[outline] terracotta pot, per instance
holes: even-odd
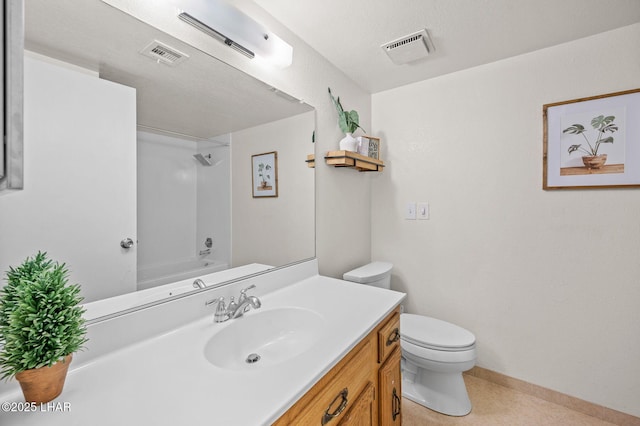
[[[49,367],[43,367],[20,372],[15,375],[21,386],[26,402],[45,403],[51,401],[61,394],[63,389],[69,365],[72,359],[72,355],[68,355],[60,361]]]
[[[583,156],[582,159],[585,166],[586,167],[590,169],[598,169],[604,166],[605,163],[607,158],[607,154],[601,154],[603,155],[593,156]]]

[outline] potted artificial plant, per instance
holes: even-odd
[[[84,309],[79,305],[83,298],[79,295],[80,287],[76,284],[68,285],[68,271],[65,265],[47,259],[46,253],[39,252],[32,258],[27,257],[21,265],[15,268],[10,267],[6,277],[7,282],[0,292],[0,366],[0,374],[4,380],[14,375],[20,384],[27,402],[43,403],[51,401],[62,392],[66,375],[73,353],[80,349],[86,341],[86,329],[83,317]]]
[[[591,119],[591,125],[597,132],[597,136],[593,146],[585,134],[586,130],[582,124],[574,124],[563,130],[563,133],[582,135],[585,140],[588,147],[584,147],[580,144],[571,145],[568,149],[569,155],[573,152],[581,152],[585,154],[582,158],[583,164],[589,169],[598,169],[605,165],[607,154],[597,154],[601,144],[606,143],[613,143],[614,139],[612,136],[604,137],[605,132],[613,133],[618,130],[618,126],[614,122],[616,116],[607,116],[601,115]]]
[[[345,135],[345,137],[340,142],[340,150],[356,151],[358,141],[353,137],[353,133],[359,128],[363,130],[359,125],[359,116],[356,110],[346,111],[342,107],[339,96],[336,100],[332,94],[330,88],[328,88],[328,92],[338,113],[338,123],[340,128]]]

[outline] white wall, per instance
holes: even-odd
[[[136,247],[128,251],[120,248],[120,240],[127,237],[136,239],[136,216],[135,186],[130,184],[135,178],[135,89],[99,79],[95,74],[34,54],[25,56],[24,122],[25,170],[25,190],[1,193],[0,198],[0,270],[3,275],[9,266],[17,266],[28,256],[33,256],[38,250],[46,251],[51,259],[66,263],[70,271],[70,281],[81,285],[83,297],[89,301],[117,295],[135,290]]]
[[[337,113],[328,95],[327,87],[331,87],[333,93],[340,96],[344,108],[358,110],[362,127],[371,131],[371,95],[362,89],[328,61],[251,0],[234,0],[234,4],[254,19],[266,25],[293,47],[293,64],[285,70],[267,69],[254,62],[247,61],[228,49],[216,49],[217,56],[244,71],[316,107],[316,134],[315,153],[318,160],[315,167],[316,185],[315,199],[316,217],[316,254],[321,275],[341,278],[343,273],[370,261],[371,251],[371,182],[374,177],[369,173],[360,173],[350,169],[332,168],[323,163],[325,152],[338,149],[339,140],[344,137],[337,124]]]
[[[640,364],[640,307],[640,189],[542,191],[542,104],[551,103],[640,87],[640,23],[603,34],[374,95],[372,118],[376,133],[384,142],[382,155],[388,166],[372,183],[372,258],[394,262],[393,288],[408,292],[407,311],[439,317],[467,328],[476,334],[480,366],[636,416],[640,415]],[[429,201],[432,219],[425,221],[404,221],[401,214],[406,201]]]
[[[232,256],[233,266],[238,266],[253,262],[279,266],[298,260],[313,257],[315,244],[314,207],[314,169],[308,168],[305,161],[306,155],[313,152],[312,135],[315,124],[314,111],[236,132],[232,136],[232,213]],[[268,198],[253,198],[252,189],[252,169],[251,156],[277,150],[278,197]]]

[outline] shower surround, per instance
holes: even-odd
[[[215,142],[201,141],[143,131],[138,131],[137,166],[138,206],[137,218],[138,228],[138,271],[166,269],[162,265],[198,265],[194,272],[205,263],[230,264],[230,135],[216,138]],[[138,276],[138,289],[150,288],[153,282]],[[198,154],[211,160],[212,166],[205,165],[196,158]],[[207,238],[213,239],[211,248],[205,245]],[[154,276],[156,282],[167,282],[160,276]],[[189,274],[182,267],[181,274]]]

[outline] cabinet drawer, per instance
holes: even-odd
[[[395,348],[400,346],[400,315],[398,311],[396,311],[387,322],[387,323],[380,328],[378,332],[378,362],[382,363]]]
[[[367,339],[362,347],[350,358],[350,362],[338,371],[323,390],[321,394],[317,395],[296,418],[296,424],[321,425],[325,424],[330,426],[337,425],[340,420],[351,407],[365,387],[372,378],[372,363],[375,358],[374,352],[375,348],[371,339]]]

